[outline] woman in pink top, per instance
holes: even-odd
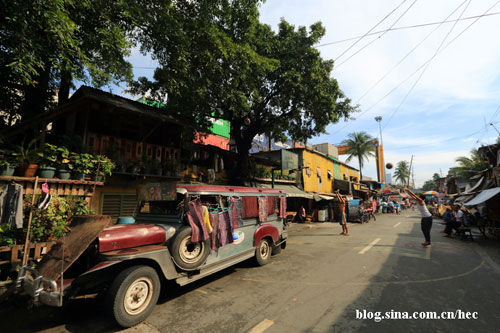
[[[430,235],[430,231],[432,226],[432,216],[428,210],[423,199],[415,194],[407,188],[402,189],[407,192],[417,203],[417,208],[420,212],[422,216],[421,223],[421,229],[425,238],[425,242],[421,244],[425,247],[431,245]]]

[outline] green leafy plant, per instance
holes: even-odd
[[[94,166],[97,170],[98,163],[99,165],[99,175],[104,176],[111,176],[113,171],[116,166],[114,162],[109,158],[103,155],[96,155],[95,158]]]
[[[15,147],[15,151],[14,153],[16,157],[17,155],[17,160],[19,164],[37,164],[39,161],[38,150],[36,146],[36,142],[38,141],[38,138],[34,138],[36,139],[31,140],[26,146],[24,140],[19,146]]]
[[[46,143],[38,150],[37,154],[39,158],[40,162],[43,166],[56,167],[58,164],[58,147],[54,145],[47,143]]]
[[[74,153],[70,153],[69,160],[71,161],[69,166],[71,167],[70,169],[76,172],[86,174],[90,174],[94,169],[95,165],[94,160],[94,156],[90,154],[86,153],[80,153],[82,154]]]
[[[3,169],[12,166],[14,167],[18,165],[18,155],[15,151],[11,149],[6,148],[4,149],[0,149],[0,169]]]
[[[72,169],[72,167],[70,159],[70,151],[65,147],[58,147],[57,150],[58,157],[59,167],[66,169]]]

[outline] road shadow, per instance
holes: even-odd
[[[35,332],[47,330],[51,332],[73,332],[77,333],[114,332],[123,330],[123,328],[116,324],[107,312],[104,297],[79,298],[68,301],[64,307],[56,308],[43,305],[33,307],[28,296],[20,295],[9,302],[8,306],[0,310],[0,332]],[[166,303],[235,272],[239,268],[250,269],[256,267],[254,260],[249,259],[182,287],[172,281],[164,281],[157,305]]]
[[[487,264],[483,255],[474,249],[476,244],[487,252],[497,254],[500,261],[500,244],[488,240],[480,239],[478,243],[467,242],[456,239],[448,239],[441,236],[442,224],[434,223],[432,233],[432,247],[428,250],[419,244],[424,240],[420,230],[420,224],[416,223],[409,234],[399,234],[391,252],[376,275],[371,277],[368,284],[357,298],[343,310],[341,316],[328,324],[325,318],[322,326],[312,327],[306,331],[315,332],[437,332],[493,332],[500,324],[500,315],[497,309],[500,290],[499,278],[500,274]],[[390,318],[397,318],[396,311],[404,311],[409,313],[435,311],[438,315],[445,311],[464,311],[477,312],[480,319],[445,320],[383,319],[379,321],[374,319],[360,319],[364,311],[386,315]],[[369,255],[378,255],[374,249]]]

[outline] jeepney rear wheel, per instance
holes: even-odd
[[[120,326],[125,327],[131,327],[143,321],[149,316],[157,302],[160,292],[161,284],[157,273],[151,266],[132,266],[122,271],[114,280],[108,292],[106,302],[107,307],[113,317]]]
[[[183,227],[177,232],[171,246],[171,251],[172,257],[177,266],[184,270],[195,270],[205,262],[210,252],[209,240],[197,242],[191,242],[192,231],[191,227]]]
[[[272,249],[272,245],[269,239],[265,238],[260,241],[259,245],[256,249],[256,255],[255,257],[258,264],[258,265],[262,266],[268,263],[271,257]]]

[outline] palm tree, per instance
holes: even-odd
[[[471,157],[461,156],[455,160],[461,165],[454,167],[450,168],[450,173],[455,176],[462,179],[468,179],[473,176],[479,172],[489,168],[489,164],[483,160],[483,157],[479,153],[477,149],[471,149]]]
[[[346,153],[350,155],[348,157],[345,162],[349,162],[355,157],[358,159],[360,175],[360,181],[362,178],[362,168],[366,160],[367,162],[369,157],[375,156],[373,144],[376,139],[367,133],[363,131],[359,132],[355,132],[348,134],[348,138],[341,143],[347,147]]]
[[[410,173],[410,171],[409,166],[407,161],[399,161],[397,165],[394,172],[394,176],[395,180],[399,180],[401,184],[405,184],[409,177]]]

